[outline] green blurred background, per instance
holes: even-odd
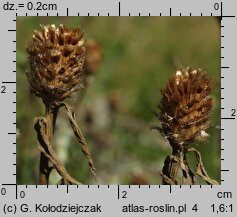
[[[17,126],[18,130],[17,145],[17,184],[38,184],[38,178],[39,150],[38,152],[36,134],[33,128],[33,117],[44,115],[44,108],[41,100],[33,95],[30,91],[25,74],[26,69],[29,68],[25,49],[32,35],[33,30],[40,30],[40,24],[62,24],[74,28],[80,26],[83,30],[86,38],[95,40],[99,44],[102,54],[100,66],[88,78],[87,85],[80,94],[84,97],[74,96],[69,102],[75,105],[78,122],[86,138],[94,159],[97,170],[97,182],[95,182],[89,170],[87,162],[80,149],[74,137],[64,111],[59,112],[54,139],[55,150],[70,174],[81,182],[88,184],[161,184],[160,172],[166,157],[171,153],[171,149],[167,141],[163,139],[157,131],[150,131],[150,125],[158,124],[152,111],[157,111],[157,106],[161,99],[160,89],[164,86],[167,80],[176,69],[189,66],[193,68],[202,68],[207,71],[212,81],[213,89],[212,95],[214,103],[212,118],[213,125],[210,131],[211,135],[208,144],[200,144],[196,147],[201,151],[205,167],[210,177],[220,181],[220,27],[217,19],[213,17],[17,17]],[[59,179],[56,172],[51,175],[50,183],[55,184]],[[191,156],[190,160],[194,170],[194,160]]]

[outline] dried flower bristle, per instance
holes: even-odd
[[[26,73],[33,92],[38,96],[42,98],[44,102],[57,102],[71,96],[74,91],[77,91],[82,84],[82,80],[83,66],[85,58],[85,51],[83,34],[79,28],[73,29],[69,29],[60,24],[58,28],[54,25],[41,25],[41,31],[35,31],[31,41],[26,50],[29,56],[30,64],[30,71]]]
[[[210,117],[212,106],[212,99],[207,97],[211,91],[210,81],[207,77],[206,73],[202,69],[192,70],[190,67],[182,71],[177,71],[167,83],[165,87],[162,91],[163,98],[159,106],[160,110],[160,114],[158,116],[162,126],[159,129],[164,136],[167,137],[171,144],[185,145],[190,143],[199,142],[203,142],[207,140],[208,136],[207,130],[210,126]]]

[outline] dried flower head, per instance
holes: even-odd
[[[79,28],[73,29],[69,29],[60,24],[59,28],[54,25],[47,25],[45,26],[41,25],[41,31],[34,31],[32,39],[26,50],[29,56],[31,70],[26,73],[33,92],[38,96],[42,98],[44,102],[57,102],[71,96],[73,92],[78,90],[81,84],[85,54],[84,41],[83,34]]]
[[[88,77],[88,75],[93,75],[97,71],[101,64],[102,54],[102,50],[101,45],[97,42],[91,39],[89,40],[87,40],[86,47],[86,55],[84,69],[85,67],[85,73]]]
[[[190,67],[182,71],[176,71],[172,77],[167,83],[165,87],[162,91],[163,98],[159,106],[160,110],[158,117],[161,123],[162,127],[159,129],[164,136],[167,137],[171,144],[184,145],[191,143],[198,142],[203,142],[207,140],[208,136],[207,130],[210,126],[210,120],[209,120],[212,107],[212,99],[207,97],[211,91],[210,81],[207,77],[206,73],[202,69],[192,70]]]

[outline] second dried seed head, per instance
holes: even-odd
[[[164,136],[170,141],[171,145],[185,145],[190,143],[199,142],[203,142],[207,140],[208,136],[207,130],[210,126],[210,117],[212,106],[212,99],[207,97],[211,91],[210,81],[207,77],[206,73],[201,69],[193,70],[190,68],[180,71],[176,71],[172,77],[168,81],[165,87],[162,91],[163,97],[159,106],[160,110],[158,117],[161,123],[161,127],[159,129]]]

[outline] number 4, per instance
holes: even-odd
[[[198,211],[197,204],[195,204],[192,208],[193,211],[197,212]]]

